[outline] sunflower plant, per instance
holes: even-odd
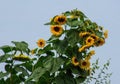
[[[4,68],[5,70],[0,72],[0,83],[3,84],[87,84],[93,81],[96,84],[108,84],[110,83],[109,78],[111,74],[112,73],[107,73],[106,70],[107,70],[109,65],[109,60],[108,62],[104,64],[103,68],[99,68],[98,60],[95,61],[97,62],[91,63],[90,61],[92,57],[95,53],[95,50],[91,50],[95,47],[98,47],[104,45],[105,41],[108,36],[108,31],[103,29],[103,27],[99,26],[97,23],[93,22],[86,16],[80,11],[76,9],[73,9],[75,10],[63,12],[62,14],[54,16],[49,22],[45,24],[49,26],[51,34],[50,38],[47,40],[42,39],[42,38],[35,43],[39,46],[33,49],[30,49],[28,43],[24,41],[19,42],[13,41],[12,42],[13,46],[5,45],[0,47],[0,48],[3,52],[4,53],[0,55],[0,63],[3,64],[4,62]],[[94,77],[96,70],[100,70],[98,76]]]

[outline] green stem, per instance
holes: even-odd
[[[12,75],[13,69],[13,60],[11,58],[12,61],[11,66],[10,77],[10,84],[13,84],[13,78],[12,80],[13,73]]]

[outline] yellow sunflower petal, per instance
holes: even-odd
[[[90,61],[88,60],[80,60],[80,68],[83,69],[87,70],[90,69]]]
[[[54,18],[54,22],[59,23],[57,24],[61,25],[65,24],[67,20],[66,18],[67,17],[63,15],[59,15]]]
[[[63,32],[63,30],[62,26],[58,25],[52,25],[51,28],[51,33],[56,36],[60,36]]]
[[[78,66],[79,64],[79,63],[76,57],[74,55],[72,58],[72,63],[74,66]]]
[[[45,46],[45,40],[44,39],[40,39],[37,41],[37,45],[42,48]]]
[[[108,30],[105,30],[104,33],[104,37],[107,38],[108,38]]]
[[[85,41],[86,43],[86,45],[93,45],[95,43],[93,38],[90,36],[88,37],[87,37]]]

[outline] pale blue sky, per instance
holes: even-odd
[[[104,28],[109,30],[109,37],[106,41],[106,44],[103,46],[96,49],[96,55],[92,58],[94,59],[99,57],[101,61],[101,62],[105,62],[107,59],[111,58],[111,64],[110,69],[113,73],[112,78],[111,76],[112,83],[110,84],[119,84],[120,76],[120,69],[119,62],[120,57],[119,54],[120,54],[119,50],[120,37],[119,39],[120,31],[120,27],[119,29],[120,21],[120,0],[40,0],[0,0],[0,46],[4,45],[11,44],[10,42],[14,40],[15,41],[25,41],[29,43],[30,44],[30,48],[36,47],[36,43],[35,42],[40,38],[45,38],[46,40],[50,37],[51,33],[49,31],[49,26],[44,26],[44,23],[48,22],[50,18],[54,16],[55,15],[59,14],[68,10],[71,10],[76,8],[82,11],[85,15],[89,17],[89,19],[97,23],[102,26],[104,26]],[[2,65],[0,69],[2,70]]]

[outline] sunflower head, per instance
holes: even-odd
[[[14,55],[13,60],[22,61],[29,61],[31,59],[29,57],[22,54],[21,54],[17,56],[15,56]]]
[[[102,46],[105,42],[106,41],[102,38],[101,38],[96,42],[95,46]]]
[[[35,54],[35,49],[32,49],[30,52],[32,55]]]
[[[86,49],[86,45],[83,46],[78,49],[79,53],[80,52],[84,51]]]
[[[66,16],[62,15],[59,15],[54,18],[54,22],[60,25],[64,25],[66,22],[67,21]]]
[[[88,37],[87,37],[85,41],[86,43],[86,45],[93,45],[94,43],[94,39],[90,36]]]
[[[80,37],[84,37],[88,35],[90,35],[90,33],[88,32],[80,32],[79,35]]]
[[[104,37],[107,38],[108,38],[108,30],[105,30],[104,33]]]
[[[42,48],[45,46],[45,40],[44,39],[40,39],[37,41],[37,45]]]
[[[94,40],[95,41],[96,41],[100,38],[94,34],[91,34],[91,36]]]
[[[74,66],[78,66],[79,64],[79,62],[75,56],[73,56],[72,59],[72,63]]]
[[[92,55],[96,54],[95,53],[94,49],[93,51],[92,49],[88,54],[86,58],[84,59],[89,60],[90,60]]]
[[[62,26],[58,25],[52,25],[51,28],[51,33],[56,36],[60,36],[63,32],[63,30]]]
[[[90,68],[90,61],[88,60],[80,60],[80,68],[85,70],[89,70]]]
[[[80,52],[84,51],[88,48],[92,46],[89,44],[85,45],[84,45],[78,49],[78,52]]]

